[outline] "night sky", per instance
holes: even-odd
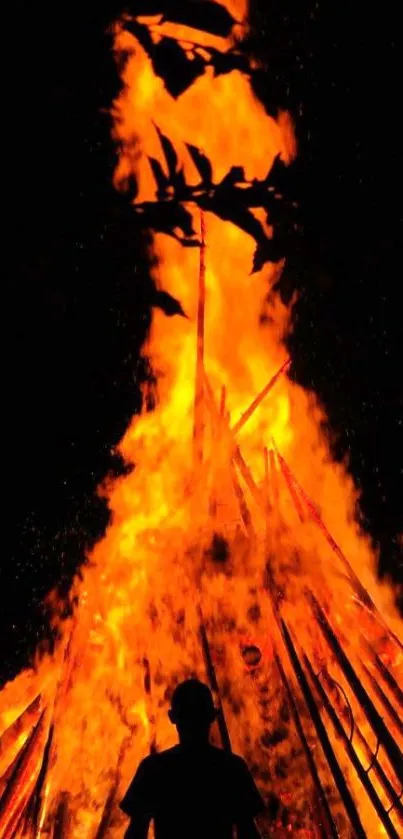
[[[3,513],[3,552],[0,575],[1,678],[8,678],[21,667],[47,630],[47,617],[41,605],[45,593],[57,583],[65,592],[91,541],[102,533],[108,517],[94,490],[105,474],[122,468],[112,451],[139,404],[138,383],[147,372],[137,357],[150,317],[150,292],[144,242],[126,199],[113,191],[111,179],[115,158],[106,111],[119,85],[106,29],[123,6],[75,1],[62,7],[45,2],[24,14],[18,32],[8,85],[6,144],[6,300],[2,310],[5,329],[3,481],[6,497]],[[364,525],[381,548],[380,569],[403,582],[403,562],[397,534],[403,533],[403,395],[399,240],[402,234],[401,165],[398,13],[382,5],[382,20],[366,6],[362,11],[339,3],[253,2],[254,50],[268,67],[264,98],[290,108],[296,122],[300,154],[293,174],[305,234],[289,258],[284,290],[299,289],[292,339],[293,377],[318,393],[327,409],[335,456],[349,458],[352,472],[362,492],[361,512]]]

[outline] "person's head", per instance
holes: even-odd
[[[175,689],[171,701],[171,707],[168,713],[171,722],[176,726],[181,743],[194,743],[207,742],[211,725],[215,719],[217,713],[214,706],[212,694],[208,686],[196,679],[190,679],[180,683]]]

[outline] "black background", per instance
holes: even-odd
[[[6,420],[3,467],[3,549],[0,580],[1,677],[6,679],[20,668],[46,631],[47,621],[40,602],[55,583],[66,590],[90,543],[102,530],[108,517],[94,490],[106,473],[120,467],[111,452],[139,404],[138,383],[145,372],[137,358],[149,319],[150,288],[142,241],[126,201],[110,186],[115,156],[106,111],[119,85],[106,28],[122,9],[118,3],[95,4],[90,0],[61,7],[44,3],[26,11],[18,21],[8,82],[5,178],[7,184],[5,264],[9,265],[3,301],[4,349],[3,410]],[[292,375],[319,394],[328,412],[335,455],[349,458],[353,474],[363,492],[361,508],[364,523],[381,549],[380,571],[403,579],[403,565],[397,537],[402,531],[403,414],[399,239],[402,231],[401,177],[398,15],[384,4],[377,11],[335,3],[275,3],[253,2],[254,50],[268,67],[266,96],[290,108],[296,121],[300,153],[294,176],[305,230],[304,239],[291,257],[286,281],[300,292],[290,344],[293,356]]]

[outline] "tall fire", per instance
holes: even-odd
[[[284,218],[290,212],[281,188],[286,170],[296,151],[289,116],[270,117],[253,93],[253,67],[241,47],[247,19],[247,0],[185,4],[137,3],[138,16],[124,18],[115,28],[115,50],[122,69],[122,91],[113,107],[115,136],[120,150],[115,186],[131,189],[133,204],[152,236],[151,263],[158,296],[146,352],[157,380],[152,409],[133,419],[119,447],[132,471],[104,487],[111,513],[110,525],[71,592],[72,611],[54,600],[54,612],[59,638],[53,653],[44,653],[0,693],[0,837],[97,839],[122,836],[126,822],[117,805],[139,761],[147,752],[172,745],[175,733],[165,716],[171,691],[181,678],[194,674],[211,684],[219,710],[215,741],[245,756],[269,805],[262,836],[397,837],[403,833],[402,635],[389,590],[376,582],[374,553],[355,520],[356,491],[345,469],[331,460],[318,403],[287,377],[288,360],[284,344],[291,314],[273,288],[283,268]]]

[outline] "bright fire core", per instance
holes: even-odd
[[[44,654],[0,693],[0,836],[90,839],[122,836],[126,822],[116,806],[140,760],[153,748],[164,749],[176,740],[166,715],[170,694],[177,681],[193,674],[212,684],[233,749],[247,759],[263,795],[279,801],[275,820],[262,826],[263,835],[358,836],[305,696],[290,648],[294,649],[306,675],[335,760],[342,773],[366,837],[393,836],[366,791],[342,734],[337,732],[320,691],[321,684],[349,740],[352,713],[355,728],[349,744],[365,769],[374,761],[368,776],[397,836],[402,827],[399,805],[399,774],[390,749],[370,721],[361,695],[317,615],[327,617],[356,677],[379,714],[398,749],[403,746],[402,728],[376,688],[384,667],[392,678],[381,686],[385,698],[393,708],[399,697],[403,658],[391,593],[376,582],[374,553],[355,520],[356,490],[344,467],[332,461],[322,427],[323,414],[313,396],[287,378],[285,340],[291,315],[272,288],[283,265],[268,262],[251,276],[255,242],[243,229],[189,203],[188,209],[202,247],[184,247],[178,239],[163,233],[152,234],[152,274],[157,288],[179,301],[185,315],[170,316],[155,308],[146,353],[157,378],[155,409],[133,418],[119,449],[132,471],[104,487],[112,517],[105,537],[96,545],[72,594],[77,600],[72,617],[59,622],[60,639],[53,654]],[[115,31],[116,53],[125,56],[122,91],[113,107],[115,136],[120,150],[115,186],[122,189],[133,175],[138,185],[137,204],[157,201],[157,187],[150,157],[166,167],[159,131],[170,140],[186,182],[196,186],[200,177],[186,144],[199,148],[212,164],[212,183],[219,183],[233,166],[243,167],[246,181],[263,180],[277,156],[287,165],[296,153],[292,127],[286,113],[272,119],[254,96],[248,75],[240,69],[217,75],[209,65],[179,97],[171,96],[143,46],[122,22]],[[191,55],[195,45],[226,54],[244,31],[237,25],[226,39],[156,17],[143,19],[155,44],[164,36],[173,38]],[[225,6],[238,22],[246,23],[246,0],[226,0]],[[315,782],[298,728],[298,719],[319,776],[319,787]],[[245,413],[271,381],[259,404]],[[326,822],[326,801],[332,818]]]

